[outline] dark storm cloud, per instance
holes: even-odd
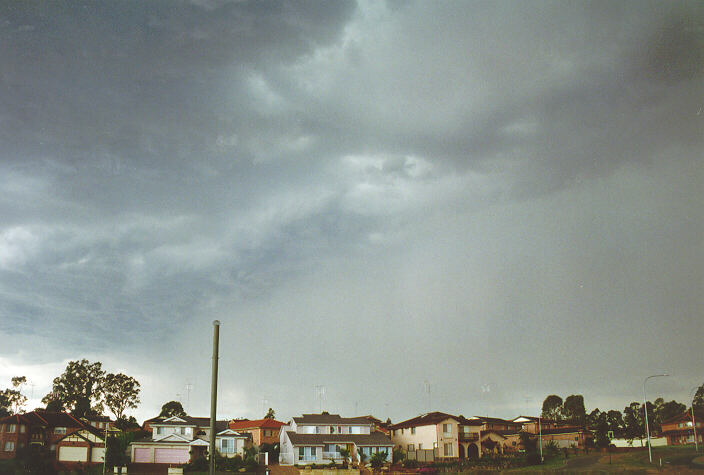
[[[380,415],[392,403],[394,420],[427,409],[422,381],[432,381],[437,408],[464,414],[519,407],[528,392],[536,401],[549,392],[583,392],[586,398],[629,397],[630,379],[612,392],[602,385],[605,376],[614,378],[613,362],[634,375],[660,364],[681,372],[680,386],[697,375],[684,350],[639,352],[681,334],[695,342],[702,273],[693,263],[701,256],[701,156],[704,121],[704,10],[699,2],[469,2],[202,2],[4,3],[0,19],[0,331],[56,349],[55,358],[79,358],[86,352],[139,369],[146,379],[144,400],[155,405],[191,377],[204,391],[208,321],[221,318],[228,362],[243,362],[241,372],[224,382],[228,413],[247,416],[266,398],[288,415],[314,409],[312,387],[326,381],[331,409],[351,413],[356,403]],[[275,381],[263,380],[258,370],[247,370],[241,355],[266,347],[257,364],[277,369]],[[22,358],[46,362],[12,342],[5,350],[13,365]],[[173,354],[174,341],[193,340],[193,352]],[[331,355],[326,367],[316,372],[322,355]],[[106,336],[121,343],[104,351]],[[358,392],[359,380],[372,389]],[[491,398],[479,390],[492,385]]]

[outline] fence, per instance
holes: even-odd
[[[406,455],[407,460],[414,460],[420,462],[434,462],[438,455],[437,450],[439,449],[421,449],[417,450],[409,450]]]

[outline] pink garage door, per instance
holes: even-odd
[[[147,448],[135,448],[134,455],[134,463],[152,463],[151,456],[151,449]]]
[[[189,462],[189,448],[155,448],[155,463],[168,463],[181,464]]]

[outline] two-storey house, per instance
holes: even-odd
[[[446,459],[452,459],[459,458],[459,433],[460,419],[456,416],[440,412],[430,412],[390,426],[391,436],[394,445],[408,452],[419,450],[435,450],[435,458]]]
[[[662,435],[666,437],[667,445],[673,445],[694,444],[695,424],[694,426],[691,410],[661,422],[661,429]],[[697,442],[701,445],[704,441],[704,411],[699,412],[695,410],[694,419],[696,423],[696,432]]]
[[[300,417],[294,417],[288,425],[281,427],[280,436],[280,453],[279,460],[282,465],[288,465],[323,464],[332,461],[339,462],[343,459],[340,453],[341,448],[347,450],[352,460],[359,461],[361,457],[367,460],[375,453],[382,452],[386,454],[386,460],[392,462],[393,444],[388,436],[381,432],[374,430],[374,422],[365,417],[344,418],[337,414],[304,414]]]
[[[174,416],[160,420],[153,420],[149,423],[152,430],[151,437],[132,442],[130,446],[131,459],[133,463],[153,464],[181,464],[186,463],[205,454],[209,447],[210,441],[210,419],[206,417]],[[229,421],[216,421],[216,431],[214,435],[217,449],[220,454],[227,457],[233,457],[238,454],[242,455],[245,447],[251,446],[251,434],[235,431],[229,428]]]
[[[255,446],[263,444],[278,444],[280,439],[280,429],[286,423],[266,418],[257,420],[238,419],[234,419],[229,422],[229,428],[235,431],[241,432],[242,431],[250,433],[252,437],[252,441]]]
[[[44,450],[55,455],[57,463],[67,464],[76,463],[90,464],[95,463],[102,463],[105,449],[104,438],[101,432],[82,421],[67,413],[36,410],[28,413],[13,415],[0,419],[0,459],[16,458],[18,452],[23,449]]]

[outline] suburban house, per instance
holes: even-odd
[[[390,426],[391,436],[394,445],[408,452],[428,450],[435,450],[435,458],[459,458],[459,432],[460,419],[452,415],[440,412],[430,412]]]
[[[517,434],[520,429],[520,425],[508,420],[476,416],[468,419],[462,416],[456,416],[440,412],[430,412],[390,426],[394,445],[404,450],[409,458],[421,461],[446,460],[473,458],[480,458],[483,454],[492,453],[503,453],[505,449],[517,450],[515,439],[511,441],[506,437],[510,434]]]
[[[286,423],[266,418],[257,420],[239,419],[234,419],[229,422],[229,428],[235,431],[241,432],[242,431],[250,433],[252,437],[252,442],[256,447],[264,443],[269,444],[278,444],[280,439],[280,428]]]
[[[552,441],[560,448],[566,448],[575,447],[583,450],[587,445],[587,441],[591,441],[593,438],[593,434],[588,430],[583,427],[575,426],[564,426],[547,429],[543,428],[540,437],[543,447]]]
[[[694,437],[695,427],[693,423],[692,414],[691,410],[662,422],[661,427],[662,435],[666,437],[667,441],[667,445],[673,445],[694,444],[695,440]],[[697,442],[701,444],[704,442],[702,431],[704,433],[704,411],[700,412],[695,411],[694,420],[696,423],[696,432]]]
[[[538,417],[528,416],[520,416],[512,420],[512,422],[520,424],[522,430],[529,433],[534,434],[538,434],[540,430],[550,429],[558,427],[558,425],[555,421],[548,419],[542,419]]]
[[[385,452],[387,461],[392,462],[393,444],[387,435],[374,429],[374,422],[365,417],[344,418],[337,414],[304,414],[300,417],[294,417],[288,425],[281,427],[280,436],[280,453],[279,460],[281,465],[312,464],[323,464],[331,461],[342,462],[342,457],[339,450],[344,449],[348,450],[351,458],[358,461],[360,453],[365,454],[367,461],[371,455],[378,452]]]
[[[0,459],[6,459],[15,458],[18,451],[25,448],[40,449],[45,449],[55,454],[57,462],[62,464],[81,463],[87,464],[94,463],[102,463],[105,449],[104,438],[101,431],[65,412],[55,412],[36,410],[28,413],[13,415],[0,419]]]
[[[57,466],[63,468],[70,468],[75,464],[94,464],[103,463],[105,452],[105,438],[104,431],[99,430],[91,426],[86,426],[62,437],[56,441],[57,459]]]
[[[151,420],[152,437],[136,441],[129,444],[132,463],[159,464],[183,464],[204,455],[210,445],[210,419],[206,417],[174,416],[160,420]],[[245,447],[251,446],[251,434],[235,431],[229,428],[229,421],[216,421],[216,431],[215,436],[216,448],[221,455],[228,457],[233,457],[238,454],[243,455]]]
[[[79,419],[86,424],[91,426],[96,429],[104,431],[109,430],[114,428],[115,421],[113,421],[110,417],[106,416],[86,416]]]

